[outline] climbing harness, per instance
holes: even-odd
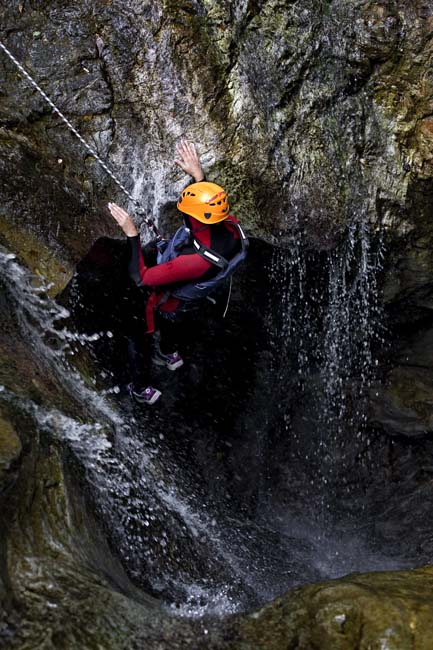
[[[171,291],[171,295],[178,299],[190,304],[209,296],[217,290],[236,270],[246,258],[249,244],[247,237],[239,224],[229,219],[225,219],[238,233],[241,246],[241,250],[229,260],[210,248],[206,247],[193,236],[192,243],[196,253],[219,269],[218,274],[208,280],[196,282],[192,281]],[[158,264],[171,261],[181,254],[182,250],[191,240],[191,230],[185,226],[181,226],[163,249],[164,244],[159,244]]]
[[[193,244],[196,252],[207,261],[211,263],[219,269],[219,273],[208,280],[195,282],[193,281],[174,289],[171,293],[173,297],[177,298],[185,303],[187,307],[194,304],[196,301],[210,296],[220,288],[226,280],[230,278],[237,269],[246,259],[249,245],[248,239],[239,224],[227,218],[226,223],[230,223],[238,232],[241,246],[241,250],[230,259],[226,259],[215,251],[204,246],[193,237]],[[176,249],[173,256],[177,256],[179,253]],[[163,253],[162,261],[165,261]],[[174,237],[176,238],[177,232]]]
[[[148,333],[152,333],[155,327],[154,318],[154,310],[171,296],[181,301],[175,312],[187,312],[195,309],[202,299],[207,299],[214,303],[212,295],[220,289],[226,280],[230,279],[230,283],[227,301],[223,316],[224,318],[228,310],[232,287],[232,275],[241,264],[245,261],[249,245],[248,239],[238,223],[227,219],[225,223],[230,223],[238,232],[241,246],[241,250],[228,260],[215,251],[203,245],[192,236],[192,244],[197,254],[218,268],[218,274],[208,280],[195,282],[195,281],[188,282],[179,287],[159,293],[153,290],[149,297],[146,306],[146,318],[148,326]],[[182,254],[182,250],[191,243],[191,230],[185,226],[181,226],[169,241],[163,241],[158,244],[158,252],[157,263],[160,264],[171,261]]]
[[[32,84],[54,111],[63,121],[84,146],[97,161],[133,204],[135,208],[135,212],[144,218],[145,224],[151,229],[159,240],[161,235],[154,221],[144,216],[144,212],[138,201],[134,198],[113,172],[99,156],[95,150],[85,140],[65,116],[55,105],[52,101],[14,56],[0,40],[0,47],[10,59],[18,68],[24,77]]]

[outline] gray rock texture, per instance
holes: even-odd
[[[409,188],[432,177],[430,120],[432,81],[429,70],[431,15],[428,3],[317,2],[312,0],[301,4],[271,0],[267,2],[126,2],[5,4],[2,17],[3,40],[103,158],[107,158],[149,214],[156,218],[171,206],[185,180],[173,163],[176,142],[184,136],[198,143],[208,175],[228,188],[235,212],[243,218],[252,233],[277,242],[289,241],[295,223],[306,227],[308,239],[319,247],[331,246],[353,215],[366,215],[377,229],[383,222],[395,235],[406,235],[414,229]],[[37,240],[57,247],[57,257],[69,264],[82,254],[90,239],[110,229],[103,207],[106,198],[123,199],[101,169],[2,53],[0,68],[3,90],[0,114],[3,175],[2,204],[3,238],[11,240],[8,223],[33,231]],[[55,216],[61,204],[70,212],[60,225]]]
[[[332,251],[353,224],[362,224],[386,244],[381,285],[387,327],[380,376],[371,393],[370,425],[375,435],[359,454],[376,473],[363,477],[367,496],[374,501],[375,535],[385,548],[394,542],[414,560],[430,556],[431,451],[433,376],[433,153],[433,6],[425,0],[368,1],[194,0],[0,1],[0,37],[85,138],[111,166],[148,215],[168,231],[176,221],[174,201],[187,180],[173,162],[176,143],[184,137],[197,143],[208,178],[226,186],[235,213],[262,244],[291,248],[298,241],[315,254]],[[405,572],[359,575],[297,589],[252,614],[198,621],[173,617],[153,596],[138,588],[114,553],[84,485],[80,466],[59,443],[55,424],[50,434],[37,426],[35,414],[48,409],[91,428],[94,423],[77,396],[38,354],[38,346],[5,284],[0,303],[0,502],[1,506],[0,565],[0,644],[10,649],[57,648],[183,648],[336,650],[430,648],[432,631],[431,567]],[[78,263],[100,235],[119,236],[104,206],[110,199],[132,208],[99,166],[1,51],[0,56],[0,243],[32,272],[34,285],[42,275],[53,285],[42,290],[56,294],[67,285]],[[274,414],[266,412],[267,350],[261,350],[245,381],[261,413],[248,412],[236,431],[239,446],[232,453],[215,451],[209,438],[202,438],[200,453],[215,476],[226,471],[253,501],[257,467],[248,475],[245,459],[253,466],[262,452],[254,428],[272,428]],[[244,325],[248,321],[263,330],[267,316],[253,305],[242,322],[242,301],[264,294],[251,268],[235,301],[234,332],[243,330],[248,350],[255,330]],[[93,379],[94,359],[83,352],[76,363],[87,383]],[[288,493],[295,493],[291,467],[279,467],[279,478]],[[316,413],[300,419],[306,432]],[[3,283],[10,267],[2,256]],[[172,560],[170,546],[163,557],[167,567]],[[48,327],[40,336],[57,338]],[[265,255],[253,257],[258,267]]]

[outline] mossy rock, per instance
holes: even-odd
[[[427,568],[406,572],[392,572],[349,576],[340,580],[310,586],[298,589],[240,621],[239,629],[242,640],[238,647],[259,650],[281,650],[286,647],[301,650],[381,650],[385,647],[390,650],[410,650],[417,648],[429,650],[433,636],[433,604],[431,595],[433,587],[433,568]]]
[[[15,478],[13,470],[17,465],[22,451],[22,446],[20,438],[14,427],[10,421],[2,416],[0,411],[0,491],[4,489],[7,484]]]

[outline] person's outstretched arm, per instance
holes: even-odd
[[[201,276],[212,265],[196,254],[185,256],[180,256],[172,261],[149,268],[145,266],[141,248],[139,234],[135,225],[129,214],[119,206],[114,203],[109,203],[108,207],[112,215],[128,238],[130,253],[129,274],[138,286],[157,286],[191,280]],[[176,147],[179,157],[175,161],[185,172],[193,177],[196,183],[206,179],[194,144],[183,139]]]
[[[130,260],[128,268],[129,274],[134,281],[139,286],[158,286],[171,284],[195,279],[202,276],[212,265],[197,254],[186,255],[180,256],[171,261],[150,268],[145,266],[141,248],[139,235],[134,223],[128,213],[119,206],[113,203],[109,203],[108,206],[112,215],[127,236],[130,253]]]

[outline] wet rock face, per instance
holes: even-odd
[[[384,381],[372,396],[372,419],[381,425],[390,435],[409,437],[429,437],[432,431],[430,397],[433,386],[433,363],[431,357],[431,342],[433,334],[432,301],[432,241],[433,191],[430,181],[424,180],[414,184],[409,188],[408,197],[412,222],[407,233],[388,244],[387,270],[383,289],[386,308],[386,332],[389,359]]]
[[[340,490],[330,494],[326,507],[338,503],[349,518],[367,512],[377,551],[385,548],[413,563],[431,558],[429,526],[431,472],[432,316],[432,104],[431,41],[433,10],[430,2],[397,0],[390,2],[308,0],[302,3],[274,0],[229,3],[204,0],[58,2],[0,2],[2,38],[101,156],[109,160],[126,186],[168,233],[174,226],[174,201],[186,180],[173,163],[176,142],[183,136],[198,142],[208,177],[228,188],[234,210],[250,232],[269,242],[292,245],[294,232],[307,248],[328,252],[348,228],[368,220],[376,231],[382,227],[387,248],[383,282],[390,344],[371,401],[369,439],[330,447],[343,470],[329,475]],[[430,571],[366,579],[309,588],[274,604],[256,618],[214,623],[210,642],[202,627],[177,622],[142,601],[122,569],[110,556],[110,582],[94,558],[111,555],[104,536],[94,538],[95,523],[88,498],[75,488],[82,476],[66,472],[53,438],[40,439],[17,403],[0,414],[0,477],[3,502],[11,495],[11,506],[2,511],[8,538],[8,561],[0,565],[0,599],[7,613],[0,637],[25,649],[34,639],[50,648],[65,642],[71,646],[150,647],[262,647],[349,648],[382,640],[399,647],[429,635],[429,616],[418,625],[414,612],[430,612]],[[265,487],[278,497],[267,501],[271,518],[284,501],[280,523],[291,506],[309,511],[317,474],[328,480],[329,456],[315,456],[318,413],[297,399],[296,380],[284,372],[276,390],[266,340],[269,313],[257,313],[276,285],[254,280],[253,267],[269,271],[270,249],[259,243],[235,301],[232,325],[211,330],[216,368],[234,364],[229,379],[213,368],[211,385],[198,365],[189,372],[189,392],[174,392],[168,403],[179,420],[159,419],[145,424],[157,436],[162,425],[168,440],[159,447],[200,468],[201,480],[215,501],[232,498],[233,516],[245,515],[245,540],[259,536],[251,521]],[[125,205],[123,196],[33,89],[27,86],[4,53],[0,51],[0,242],[19,255],[29,268],[53,281],[55,293],[65,285],[98,236],[117,233],[102,205],[111,198]],[[0,381],[21,400],[56,409],[80,421],[82,406],[43,365],[28,340],[17,340],[18,321],[7,311],[7,300],[1,303],[0,349],[3,360]],[[292,539],[290,564],[284,565],[292,581],[315,580],[320,570],[313,562],[301,572],[297,552],[315,557],[311,546]],[[74,309],[75,324],[85,331],[92,305],[112,308],[98,283],[87,282],[88,299]],[[125,374],[117,338],[111,348],[95,345],[98,370]],[[262,558],[267,547],[276,566],[288,532],[283,528],[259,539],[251,557]],[[186,341],[188,354],[206,362],[209,341],[198,327],[196,339]],[[287,576],[263,572],[263,600],[277,584],[283,590]],[[179,570],[179,547],[166,550],[165,565]],[[304,285],[315,295],[326,286],[319,272]],[[191,393],[205,404],[193,419],[186,405]],[[395,626],[394,606],[404,591],[403,624]],[[354,505],[350,498],[355,483],[365,486],[365,499]],[[312,372],[310,398],[324,387]],[[50,597],[50,629],[40,626]],[[372,587],[387,601],[383,612],[371,593]],[[139,584],[142,557],[130,563]],[[363,461],[355,482],[350,470],[360,457]],[[277,353],[291,359],[290,339]],[[29,601],[33,606],[28,620],[18,618]],[[95,367],[85,357],[80,370],[92,373]],[[215,396],[224,407],[215,414],[210,407]],[[194,539],[184,543],[193,557]],[[310,315],[324,319],[322,306]],[[91,636],[79,637],[83,624]],[[91,594],[82,607],[81,592]],[[237,397],[226,407],[226,394]],[[128,568],[126,547],[121,558]],[[220,642],[217,627],[227,635]],[[179,421],[185,438],[178,439]]]
[[[2,16],[3,39],[103,158],[109,158],[122,180],[154,218],[177,194],[185,180],[173,164],[176,142],[183,136],[199,143],[208,176],[228,187],[234,209],[254,234],[285,241],[297,221],[305,228],[310,241],[319,247],[331,247],[353,215],[367,214],[374,225],[384,221],[401,233],[411,227],[411,217],[406,212],[408,183],[431,178],[431,79],[429,63],[432,11],[428,2],[304,2],[301,10],[296,3],[273,0],[256,3],[192,2],[104,2],[98,7],[84,0],[77,3],[4,4]],[[0,104],[4,176],[27,178],[22,148],[34,154],[34,168],[42,167],[43,187],[58,187],[57,195],[35,193],[33,185],[24,186],[17,199],[7,199],[13,188],[3,188],[2,221],[24,224],[31,213],[38,226],[34,235],[42,244],[59,242],[58,257],[64,262],[71,250],[84,252],[84,242],[110,227],[100,211],[106,198],[123,199],[98,166],[34,90],[23,81],[3,52],[0,67],[4,92]],[[78,240],[62,227],[57,235],[53,220],[57,205],[69,205]],[[3,239],[12,241],[4,225]]]
[[[55,332],[43,327],[34,340],[26,318],[30,303],[11,291],[10,277],[18,278],[20,269],[0,250],[2,278],[0,284],[0,540],[0,647],[23,650],[38,647],[127,648],[138,647],[189,647],[198,639],[204,642],[205,632],[193,622],[173,619],[155,599],[136,589],[107,544],[107,536],[92,508],[83,466],[68,446],[63,444],[61,430],[63,421],[75,422],[78,428],[70,441],[80,442],[79,427],[85,419],[91,431],[92,425],[85,404],[79,401],[41,352],[45,336],[55,338]],[[102,441],[97,435],[86,450],[85,458],[89,459]],[[40,307],[54,304],[45,302],[41,292],[33,294]],[[44,428],[41,424],[47,415],[51,422]],[[33,311],[32,323],[41,322]],[[24,310],[17,309],[17,300]]]
[[[276,650],[286,647],[293,647],[307,650],[353,650],[357,648],[378,648],[383,646],[397,650],[417,646],[429,648],[432,631],[430,608],[431,571],[426,570],[409,573],[384,574],[378,573],[370,576],[367,584],[362,576],[349,577],[337,583],[316,585],[294,592],[291,596],[280,599],[257,614],[253,614],[240,623],[242,641],[246,646],[266,650]],[[401,598],[404,598],[407,608],[400,610]]]

